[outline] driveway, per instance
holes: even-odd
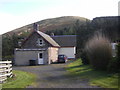
[[[13,70],[20,70],[33,73],[37,75],[37,79],[36,83],[38,83],[34,86],[29,86],[26,88],[100,88],[96,86],[90,86],[88,82],[88,80],[85,80],[79,79],[76,77],[72,77],[67,75],[67,71],[65,70],[65,66],[68,64],[49,64],[51,65],[47,65],[33,66],[27,66],[13,67]]]

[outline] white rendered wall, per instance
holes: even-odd
[[[74,47],[61,47],[59,50],[58,54],[64,54],[69,58],[75,58],[76,50],[76,48]]]

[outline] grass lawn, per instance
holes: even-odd
[[[89,79],[89,81],[90,85],[94,85],[99,86],[105,88],[118,88],[118,74],[110,74],[106,72],[102,71],[96,71],[92,69],[89,65],[83,65],[81,60],[79,59],[69,64],[66,68],[68,72],[68,74],[72,76],[77,77],[84,79],[85,77],[85,79]]]
[[[2,88],[26,88],[24,87],[28,86],[32,84],[36,84],[35,83],[36,76],[34,74],[26,72],[15,70],[13,70],[13,74],[15,74],[15,76],[11,78],[8,78],[7,82],[2,85]]]

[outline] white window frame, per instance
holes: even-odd
[[[37,42],[37,46],[43,46],[44,44],[44,42],[42,38],[38,38]]]

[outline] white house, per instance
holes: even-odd
[[[59,51],[58,49],[58,54],[65,54],[68,58],[69,59],[75,59],[76,51],[76,35],[59,35],[55,36],[52,36],[53,40],[55,40],[60,46]]]
[[[68,58],[69,59],[75,59],[76,49],[76,35],[66,35],[54,36],[50,36],[38,30],[37,26],[35,23],[34,26],[33,31],[23,43],[22,41],[22,45],[21,48],[19,48],[15,49],[14,60],[15,58],[15,65],[29,65],[29,61],[32,60],[36,60],[36,64],[50,64],[52,62],[57,62],[58,56],[60,54],[65,54]]]

